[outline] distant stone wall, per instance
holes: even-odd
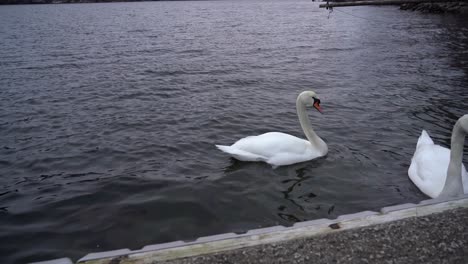
[[[425,3],[421,3],[417,4],[413,3],[402,4],[399,9],[405,10],[418,11],[426,13],[455,13],[468,14],[468,2],[464,1],[458,2],[443,2]]]

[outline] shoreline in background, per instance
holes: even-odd
[[[419,11],[425,13],[438,13],[442,14],[446,13],[459,14],[468,14],[468,3],[465,1],[461,1],[457,2],[445,2],[423,3],[412,3],[402,4],[400,7],[401,10]]]
[[[400,9],[402,10],[419,11],[425,13],[437,13],[441,14],[445,13],[458,14],[468,14],[468,3],[465,1],[460,1],[456,2],[441,2],[419,3],[408,3],[400,5]],[[65,4],[88,3],[100,3],[123,2],[134,2],[175,1],[182,1],[180,0],[0,0],[0,5],[11,5],[34,4]],[[343,2],[339,0],[337,1],[329,1],[332,2]]]

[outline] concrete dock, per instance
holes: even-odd
[[[195,241],[185,242],[181,241],[147,246],[139,250],[122,249],[114,251],[91,253],[79,260],[78,264],[121,264],[158,263],[171,264],[206,263],[468,263],[468,195],[452,199],[442,200],[434,199],[423,201],[418,204],[406,204],[381,208],[379,212],[366,211],[354,214],[341,216],[336,219],[321,219],[297,223],[291,227],[278,226],[252,230],[244,234],[231,233],[199,238]],[[73,262],[66,258],[42,263],[59,264],[69,264]]]
[[[161,262],[165,264],[238,263],[387,263],[468,263],[468,208],[451,210],[427,216],[414,217],[389,223],[326,234],[304,239],[292,240],[287,242],[268,244],[219,253]]]

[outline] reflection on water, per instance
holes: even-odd
[[[468,24],[464,17],[431,15],[401,11],[396,7],[350,7],[347,11],[363,19],[336,12],[327,20],[327,12],[318,8],[318,3],[281,1],[188,1],[65,5],[5,6],[0,7],[2,46],[0,53],[0,240],[9,242],[0,246],[0,263],[23,263],[67,256],[77,259],[87,253],[124,248],[137,249],[149,244],[194,238],[224,232],[244,232],[249,229],[321,218],[335,218],[339,215],[421,200],[426,198],[408,179],[407,172],[421,129],[426,129],[437,143],[449,147],[451,129],[458,117],[468,112],[468,41]],[[238,162],[216,149],[214,144],[230,144],[243,137],[275,130],[304,138],[295,111],[295,100],[298,93],[307,89],[314,89],[321,98],[324,114],[311,110],[309,114],[314,128],[329,146],[328,156],[316,160],[274,169],[269,164]]]

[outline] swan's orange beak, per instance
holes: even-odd
[[[315,107],[319,112],[323,114],[322,109],[321,111],[320,105],[318,101],[316,101],[313,105],[314,109]]]

